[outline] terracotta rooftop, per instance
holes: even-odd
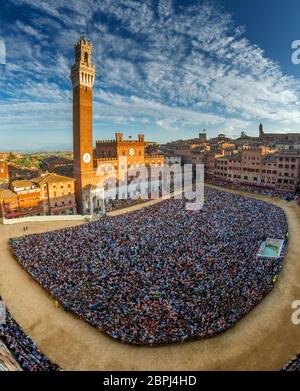
[[[52,173],[48,173],[48,174],[35,178],[32,179],[32,182],[39,184],[44,183],[52,183],[63,182],[67,182],[74,181],[74,178],[67,177],[65,176],[59,175]]]
[[[22,188],[31,187],[35,184],[31,181],[27,180],[16,180],[11,183],[12,187],[17,188]]]
[[[262,160],[265,163],[276,163],[277,159],[277,155],[275,154],[268,154],[264,156]]]
[[[60,157],[52,155],[52,156],[49,157],[43,160],[43,164],[44,163],[48,165],[49,163],[66,164],[72,164],[72,160],[64,158],[65,157]]]

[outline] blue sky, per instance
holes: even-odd
[[[69,71],[73,61],[73,46],[83,31],[94,44],[93,61],[97,69],[97,77],[94,89],[94,139],[112,138],[116,131],[122,131],[126,136],[144,132],[148,140],[164,141],[194,136],[205,127],[210,138],[221,132],[235,137],[243,130],[252,135],[256,135],[259,122],[263,122],[267,132],[300,131],[299,89],[300,67],[291,63],[292,42],[300,38],[300,2],[296,0],[225,0],[221,1],[199,0],[93,0],[8,0],[0,4],[0,41],[6,45],[6,64],[0,66],[0,150],[25,150],[70,149],[72,144],[72,101]]]

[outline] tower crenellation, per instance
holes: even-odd
[[[79,86],[79,85],[92,88],[94,84],[96,75],[96,70],[95,65],[92,64],[92,43],[84,38],[86,37],[81,36],[79,42],[75,46],[75,55],[74,64],[71,69],[71,75],[70,77],[72,81],[73,88]]]

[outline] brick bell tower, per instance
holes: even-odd
[[[93,142],[92,135],[92,91],[96,74],[95,65],[92,64],[92,43],[81,36],[79,41],[75,46],[75,63],[71,69],[71,78],[73,89],[73,142],[74,164],[75,190],[78,213],[83,213],[83,196],[82,191],[84,187],[92,183],[94,175]]]

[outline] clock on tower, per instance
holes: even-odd
[[[88,164],[89,162],[90,164],[91,159],[91,155],[88,153],[84,153],[83,158],[84,163]]]

